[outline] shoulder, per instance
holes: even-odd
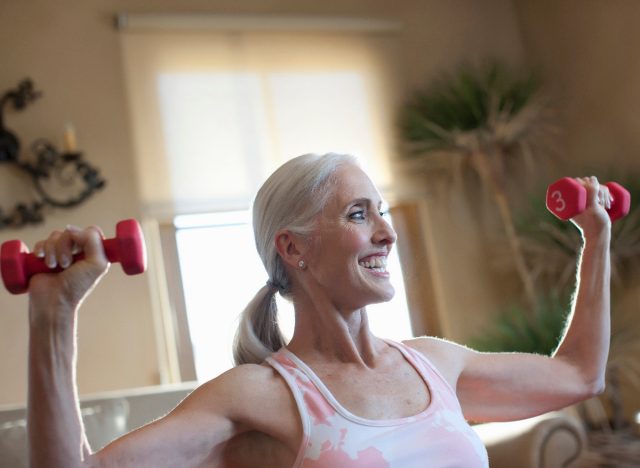
[[[454,356],[471,350],[464,346],[443,338],[428,336],[423,336],[421,337],[414,338],[407,340],[403,340],[402,343],[426,355],[431,359],[435,358],[439,358],[443,355]]]
[[[228,410],[227,416],[236,420],[243,414],[245,408],[251,408],[255,406],[259,406],[262,402],[276,400],[280,397],[287,396],[287,387],[284,381],[273,368],[265,364],[243,364],[227,371],[215,378],[203,384],[194,391],[190,397],[197,399],[204,406],[212,405],[218,407],[222,405]]]
[[[467,347],[442,338],[425,336],[408,340],[404,340],[402,343],[419,352],[425,356],[438,370],[455,389],[457,382],[475,351]]]
[[[232,368],[214,379],[204,384],[204,386],[213,386],[218,385],[235,391],[248,392],[250,393],[254,391],[254,386],[275,384],[277,375],[271,366],[264,364],[243,364]]]
[[[297,407],[295,400],[283,378],[270,366],[266,364],[245,364],[233,368],[197,388],[190,396],[199,408],[205,411],[210,410],[225,417],[246,430],[256,430],[280,439],[286,439],[291,432],[296,431],[299,419]]]

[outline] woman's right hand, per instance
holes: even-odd
[[[39,323],[44,320],[49,323],[60,318],[60,313],[71,317],[80,304],[107,271],[110,264],[105,255],[102,243],[103,235],[99,228],[94,226],[83,229],[77,227],[69,226],[63,231],[53,231],[47,239],[37,242],[33,251],[36,256],[41,257],[49,267],[54,268],[58,266],[62,267],[63,271],[56,273],[37,274],[32,277],[29,284],[30,314],[31,323]],[[84,252],[84,259],[71,264],[73,253]]]

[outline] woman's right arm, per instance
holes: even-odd
[[[76,348],[76,327],[78,310],[83,300],[107,271],[108,264],[102,248],[101,233],[95,227],[84,230],[70,228],[62,232],[55,232],[45,241],[38,244],[34,250],[40,253],[50,265],[56,263],[67,268],[61,273],[36,275],[31,280],[29,288],[29,356],[28,431],[31,467],[86,467],[116,466],[120,467],[199,466],[213,462],[218,454],[216,449],[235,435],[250,429],[245,425],[233,421],[242,421],[244,408],[238,402],[247,402],[242,394],[245,389],[246,374],[256,370],[237,368],[232,370],[196,390],[168,415],[115,441],[97,453],[92,453],[85,437],[80,414],[75,378]],[[67,262],[74,246],[84,251],[85,259],[68,267]]]
[[[233,408],[233,396],[238,394],[237,381],[241,379],[236,369],[198,388],[166,416],[118,439],[96,453],[92,452],[86,440],[82,426],[74,380],[75,348],[68,337],[61,337],[60,329],[51,333],[33,334],[30,346],[30,357],[28,421],[31,467],[163,467],[214,466],[222,446],[225,442],[248,428],[233,422],[240,419],[241,408]],[[39,344],[34,343],[38,338],[43,338]]]

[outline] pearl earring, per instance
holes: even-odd
[[[306,266],[306,265],[304,261],[305,260],[300,260],[298,263],[298,265],[300,269],[304,269]]]

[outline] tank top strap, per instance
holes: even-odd
[[[307,446],[309,443],[311,435],[311,419],[306,406],[304,397],[298,382],[300,381],[302,373],[297,367],[285,354],[283,349],[266,358],[266,362],[276,370],[285,381],[293,396],[302,422],[303,436],[293,467],[300,467],[305,456]]]
[[[439,396],[446,399],[449,404],[459,407],[459,401],[456,392],[435,365],[421,352],[403,343],[394,341],[389,339],[383,339],[386,343],[400,351],[403,355],[421,374],[426,381],[431,383],[432,390],[438,392]]]

